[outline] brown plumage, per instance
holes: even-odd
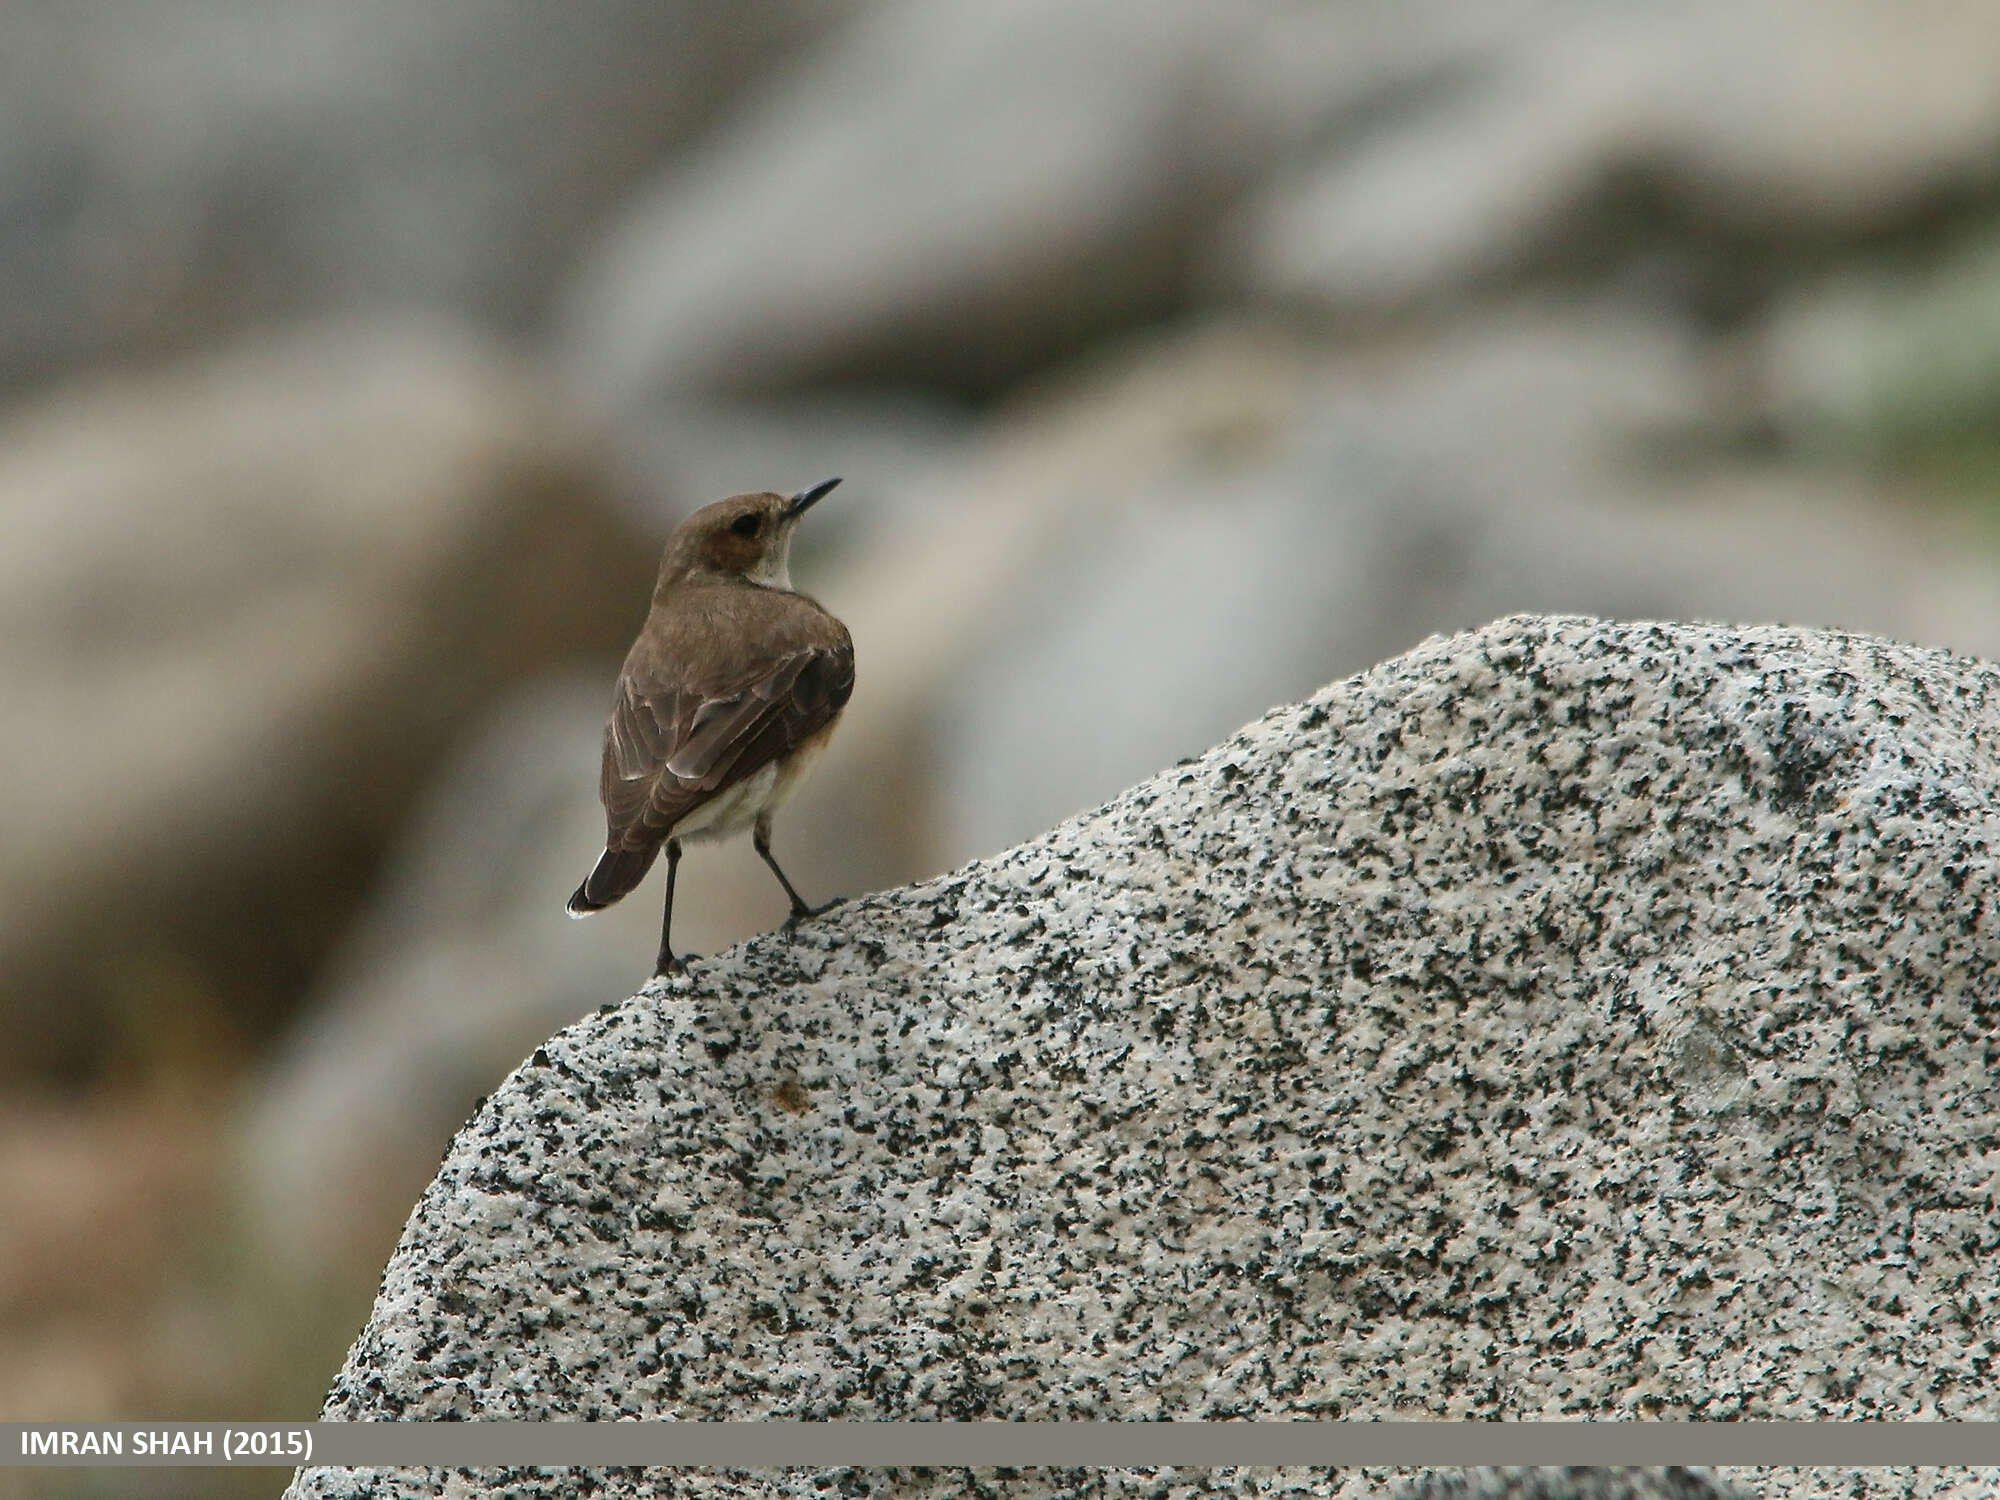
[[[670,864],[657,973],[680,966],[670,944],[674,880],[683,842],[752,830],[756,849],[782,884],[792,904],[791,922],[813,913],[778,866],[769,847],[772,814],[828,737],[853,688],[853,647],[846,628],[814,601],[791,588],[787,561],[791,534],[803,512],[840,482],[831,480],[790,497],[769,493],[740,495],[706,507],[683,522],[668,542],[648,617],[622,668],[605,734],[599,787],[607,818],[606,850],[568,902],[573,917],[603,909],[636,888],[664,848]]]

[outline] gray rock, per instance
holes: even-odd
[[[12,1040],[0,1069],[87,1070],[111,1055],[145,1065],[187,1047],[212,1057],[265,1031],[299,994],[423,777],[485,699],[519,676],[577,652],[621,650],[642,605],[655,557],[603,503],[604,485],[555,394],[503,351],[452,323],[403,321],[302,327],[159,371],[83,384],[13,412],[0,439],[0,503],[9,543],[0,553],[0,809],[0,1010]]]
[[[1187,255],[1223,204],[1262,166],[1277,124],[1241,103],[1250,82],[1244,67],[1274,6],[1227,0],[1170,0],[1145,11],[1044,0],[997,7],[972,0],[902,0],[864,14],[806,68],[760,96],[635,200],[577,272],[560,333],[566,365],[581,386],[626,409],[668,390],[752,391],[831,378],[886,377],[988,390],[1100,331],[1172,305]]]
[[[1691,5],[1627,7],[1560,5],[1520,8],[1453,77],[1412,79],[1397,107],[1324,133],[1323,143],[1276,175],[1219,234],[1212,265],[1225,283],[1288,303],[1346,312],[1433,312],[1442,300],[1547,269],[1679,259],[1673,272],[1740,299],[1765,271],[1744,245],[1808,246],[1912,225],[1989,182],[2000,137],[2000,60],[1985,40],[1990,18],[1974,3],[1911,8],[1888,3],[1742,5],[1706,0]]]
[[[2000,944],[1982,913],[1995,896],[2000,678],[1985,664],[1871,639],[1799,631],[1519,618],[1423,648],[1263,719],[1209,753],[1008,854],[750,944],[551,1037],[469,1120],[414,1214],[326,1408],[328,1418],[1885,1417],[1994,1419],[1986,1307],[2000,1294],[1991,1181],[2000,1091],[1986,1057]],[[292,1495],[478,1493],[498,1476],[305,1471]],[[813,1494],[819,1475],[676,1475],[678,1492]],[[1370,1476],[1256,1470],[1237,1486],[1359,1495]],[[1943,1494],[1951,1478],[1853,1472],[1847,1494]],[[869,1474],[877,1493],[945,1493],[958,1475]],[[994,1486],[1021,1495],[1069,1492],[1062,1475],[1025,1471]],[[1092,1491],[1166,1494],[1158,1476],[1110,1473]],[[556,1493],[568,1478],[515,1475],[508,1493]],[[603,1475],[605,1494],[662,1493],[650,1480]],[[1770,1477],[1764,1494],[1808,1493],[1820,1482]]]
[[[1669,1468],[1488,1469],[1431,1470],[1391,1491],[1362,1489],[1359,1493],[1390,1493],[1390,1500],[1747,1500],[1750,1492],[1717,1483],[1698,1471]],[[1319,1495],[1327,1493],[1322,1471],[1261,1467],[1256,1470],[1045,1470],[1033,1487],[1005,1483],[983,1472],[954,1472],[941,1483],[915,1484],[901,1474],[890,1492],[994,1496],[1010,1493],[1053,1493],[1082,1500],[1096,1495],[1132,1493],[1159,1500],[1198,1496]],[[438,1496],[445,1500],[467,1500],[476,1495],[541,1493],[534,1470],[459,1470],[447,1476],[421,1475],[415,1471],[324,1471],[327,1486],[312,1493],[347,1500],[375,1500],[387,1496]],[[687,1493],[682,1480],[638,1470],[569,1470],[564,1475],[573,1496],[664,1500]],[[751,1474],[709,1474],[701,1493],[745,1497],[772,1493],[770,1487]],[[1396,1480],[1395,1470],[1351,1470],[1364,1486]],[[870,1494],[881,1488],[877,1477],[844,1470],[838,1478],[850,1484],[870,1484]],[[1834,1484],[1857,1471],[1820,1470]]]
[[[696,130],[743,81],[847,8],[816,0],[751,0],[723,8],[680,0],[612,0],[573,11],[517,0],[402,5],[375,0],[339,5],[196,0],[166,7],[14,6],[0,58],[0,262],[0,382],[32,378],[81,360],[209,339],[253,321],[352,304],[431,302],[521,327],[539,312],[552,274],[630,183]]]
[[[1628,1468],[1574,1467],[1570,1468],[1493,1468],[1434,1472],[1396,1491],[1396,1500],[1731,1500],[1742,1492],[1722,1486],[1700,1472],[1676,1468]]]

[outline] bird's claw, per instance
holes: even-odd
[[[801,906],[793,910],[782,925],[787,932],[794,931],[801,922],[817,917],[845,903],[847,898],[843,896],[836,896],[817,906]]]

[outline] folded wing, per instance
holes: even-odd
[[[806,646],[761,664],[756,675],[715,696],[656,688],[629,677],[623,681],[607,729],[600,786],[608,823],[608,848],[636,850],[656,849],[675,825],[710,799],[793,750],[831,723],[851,696],[854,676],[852,644]]]

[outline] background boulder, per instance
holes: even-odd
[[[593,225],[666,152],[698,133],[750,77],[849,9],[844,0],[747,0],[724,11],[684,0],[617,0],[559,14],[527,0],[405,6],[373,0],[343,6],[191,0],[108,12],[69,6],[24,7],[11,14],[0,66],[0,278],[0,390],[85,363],[185,351],[264,323],[359,306],[435,306],[510,330],[533,326],[554,277]]]
[[[0,431],[0,499],[11,541],[0,557],[0,768],[8,787],[0,849],[0,1020],[9,1028],[0,1077],[148,1068],[178,1051],[206,1055],[209,1068],[263,1039],[292,1011],[301,983],[337,941],[362,881],[437,756],[495,688],[556,658],[617,643],[640,619],[654,558],[610,506],[581,430],[533,373],[479,335],[455,324],[400,319],[390,324],[309,327],[154,372],[105,379],[13,412]]]

